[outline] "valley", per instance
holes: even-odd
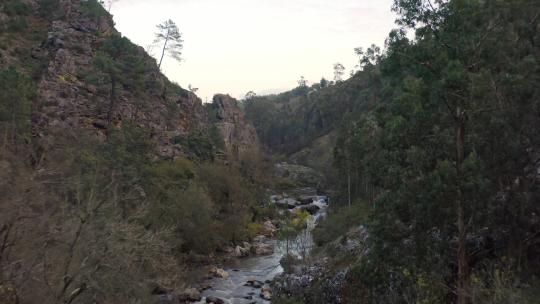
[[[540,134],[540,9],[536,1],[394,0],[391,9],[396,15],[395,29],[388,34],[384,47],[355,48],[358,64],[345,79],[343,65],[335,64],[335,80],[307,81],[302,75],[296,87],[276,94],[258,95],[251,91],[241,100],[221,93],[204,103],[192,85],[185,89],[162,74],[163,59],[181,61],[182,37],[172,19],[159,24],[157,38],[162,47],[158,58],[117,31],[111,9],[113,2],[90,0],[1,0],[0,5],[0,304],[156,303],[275,304],[433,303],[482,304],[538,304],[540,285]]]

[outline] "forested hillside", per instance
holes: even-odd
[[[263,207],[260,167],[257,156],[242,157],[258,149],[256,134],[243,132],[249,123],[236,115],[240,110],[235,100],[226,96],[205,106],[196,95],[171,82],[161,74],[156,61],[114,29],[111,15],[96,0],[5,0],[0,5],[0,303],[149,303],[163,290],[182,290],[190,280],[189,269],[217,261],[225,248],[248,240],[260,231],[266,211]],[[238,128],[233,137],[226,136],[231,128]]]
[[[399,15],[398,28],[388,36],[384,53],[365,56],[362,70],[349,80],[323,88],[298,88],[289,93],[267,98],[245,106],[261,137],[271,149],[291,153],[314,138],[331,130],[337,133],[333,153],[339,193],[331,215],[315,231],[321,256],[334,256],[327,274],[331,277],[345,270],[338,292],[342,298],[335,303],[537,303],[539,286],[540,231],[538,174],[540,142],[536,128],[539,124],[540,7],[536,1],[419,1],[395,0],[394,9]],[[323,298],[333,280],[315,278],[308,286],[286,289],[283,293],[297,295],[282,303],[328,303]],[[333,253],[337,245],[334,240],[347,244],[348,230],[366,229],[365,250],[353,255]],[[415,31],[415,38],[411,40],[405,31]],[[269,117],[260,113],[280,113]]]
[[[1,0],[0,5],[0,303],[168,303],[275,303],[280,304],[389,303],[450,303],[467,304],[540,303],[540,132],[540,3],[536,0],[393,0],[397,21],[383,48],[356,49],[358,68],[348,80],[322,81],[309,85],[303,78],[294,90],[270,96],[247,95],[241,103],[228,95],[216,94],[211,103],[203,104],[190,84],[188,91],[164,76],[160,70],[164,55],[157,60],[116,30],[106,4],[95,0]],[[175,49],[161,49],[180,61],[182,36],[174,27]],[[157,27],[162,31],[175,23],[169,20]]]

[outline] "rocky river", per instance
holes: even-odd
[[[213,267],[199,289],[192,289],[185,292],[185,298],[201,299],[191,303],[210,303],[219,304],[223,303],[234,304],[264,304],[271,303],[272,293],[270,284],[274,278],[284,272],[279,262],[286,253],[286,247],[284,241],[280,241],[275,238],[267,238],[259,237],[259,247],[272,249],[265,254],[233,259],[219,267]],[[300,198],[293,198],[286,195],[275,195],[271,197],[272,203],[279,205],[287,213],[298,209],[307,211],[311,214],[307,221],[306,229],[299,234],[297,238],[303,238],[293,243],[301,244],[301,247],[288,248],[289,252],[293,252],[299,255],[304,254],[312,248],[313,242],[311,232],[321,218],[325,216],[328,205],[328,197],[313,195],[309,196],[305,195]],[[242,248],[238,247],[235,250],[240,252]]]

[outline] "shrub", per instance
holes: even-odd
[[[369,211],[367,203],[362,202],[354,204],[350,207],[343,208],[329,214],[327,218],[320,223],[313,231],[314,242],[319,246],[326,244],[344,236],[350,228],[366,223]]]
[[[29,6],[24,3],[20,0],[8,0],[4,5],[4,10],[7,15],[12,16],[25,16],[29,15],[31,11]]]
[[[20,32],[26,30],[28,26],[25,18],[23,17],[14,17],[8,21],[8,31],[15,32]]]

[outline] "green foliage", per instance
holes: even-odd
[[[39,12],[40,16],[50,21],[54,20],[61,17],[64,12],[59,11],[59,0],[41,0],[39,3]]]
[[[3,5],[3,9],[5,13],[9,16],[26,16],[30,14],[31,10],[31,8],[25,3],[20,0],[7,0]]]
[[[35,92],[34,86],[30,80],[19,72],[14,66],[8,68],[0,71],[0,125],[6,132],[10,133],[9,137],[16,138],[14,137],[23,138],[29,135],[31,107]]]
[[[87,1],[82,1],[81,5],[81,9],[84,15],[96,21],[96,22],[102,17],[109,16],[109,14],[101,4],[96,0],[85,0]]]
[[[391,32],[385,55],[370,59],[358,76],[370,74],[371,81],[379,81],[381,89],[370,92],[379,103],[370,111],[353,112],[346,117],[340,129],[334,155],[340,176],[350,176],[350,184],[346,178],[340,183],[341,201],[350,191],[353,200],[366,200],[373,204],[367,224],[370,233],[371,249],[366,263],[359,265],[356,286],[362,286],[355,298],[360,298],[367,303],[440,303],[454,301],[452,290],[441,288],[442,284],[456,285],[455,268],[458,233],[457,218],[464,218],[466,235],[470,238],[481,238],[484,229],[490,229],[488,238],[494,238],[503,247],[512,248],[515,241],[526,238],[531,227],[522,220],[533,218],[538,209],[525,197],[537,195],[535,188],[514,184],[524,179],[523,170],[528,164],[528,149],[540,145],[538,134],[526,131],[522,126],[538,124],[538,99],[538,66],[532,58],[539,58],[540,54],[536,42],[540,37],[527,29],[526,23],[538,24],[533,1],[439,1],[437,6],[430,6],[428,1],[396,0],[394,7],[403,26],[415,26],[416,39],[410,42],[402,29]],[[496,255],[501,254],[499,250],[478,247],[469,239],[465,245],[469,253],[486,250]],[[458,131],[462,123],[465,134],[463,138],[463,162],[457,156],[455,151],[460,151]],[[525,259],[528,249],[512,251],[512,258]],[[522,221],[510,214],[519,212]],[[464,207],[461,216],[457,209],[460,204]],[[474,270],[478,266],[466,257]],[[525,62],[532,64],[525,69]]]
[[[256,192],[252,185],[246,182],[239,171],[234,168],[216,164],[202,164],[198,171],[198,177],[199,183],[203,184],[205,188],[208,192],[217,209],[217,219],[219,220],[220,238],[227,242],[237,243],[249,236],[247,232],[247,226],[251,221],[251,213],[257,202]]]
[[[177,137],[173,139],[173,143],[182,145],[185,149],[187,153],[191,154],[193,158],[198,159],[204,161],[210,161],[214,159],[215,149],[211,139],[203,135],[199,134],[190,134],[186,137]]]
[[[13,32],[21,32],[27,29],[28,27],[28,25],[25,18],[23,17],[13,17],[9,20],[8,25],[8,31]]]
[[[363,202],[358,202],[349,207],[342,208],[329,213],[327,217],[320,223],[317,226],[312,232],[314,240],[317,246],[322,246],[339,239],[344,241],[344,237],[351,227],[353,227],[368,224],[369,207],[367,203]]]

